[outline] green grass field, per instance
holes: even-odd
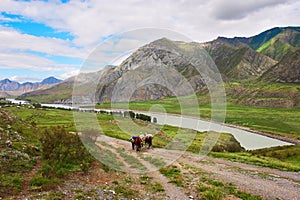
[[[110,115],[79,112],[73,112],[68,110],[54,109],[29,109],[24,106],[21,107],[11,107],[6,110],[8,110],[21,119],[28,122],[33,121],[40,127],[62,126],[68,131],[95,131],[100,134],[104,134],[108,136],[124,140],[128,140],[133,135],[138,135],[141,133],[149,133],[156,135],[154,145],[152,146],[162,148],[167,146],[171,149],[178,149],[185,150],[187,147],[189,151],[197,153],[200,151],[203,142],[206,136],[206,132],[198,132],[191,130],[165,125],[152,124],[141,120],[134,120],[133,124],[131,119],[119,117],[114,117]],[[230,151],[231,148],[237,150],[242,150],[230,134],[225,134],[221,133],[217,145],[220,151],[223,150]],[[176,135],[176,141],[171,145],[169,144]]]
[[[300,139],[300,130],[299,126],[300,122],[300,108],[279,108],[257,107],[253,107],[238,105],[231,103],[227,103],[226,108],[226,114],[225,123],[227,123],[247,127],[256,130],[277,135],[285,136],[286,137]],[[170,97],[155,101],[139,102],[129,102],[129,108],[133,110],[153,111],[160,112],[165,111],[169,113],[181,114],[181,106],[178,102],[177,98]],[[186,112],[183,112],[196,117],[198,112],[194,111],[199,108],[201,118],[210,119],[211,115],[211,106],[207,102],[209,101],[206,96],[199,96],[197,101],[201,102],[197,106],[189,105],[182,105],[182,107],[187,108]],[[103,103],[95,107],[100,108],[126,108],[127,104],[123,103],[119,103],[113,104],[113,106],[109,103]],[[192,109],[188,110],[188,108],[189,107]]]
[[[221,158],[233,161],[256,165],[260,166],[273,168],[281,170],[294,171],[300,171],[300,146],[285,146],[283,147],[276,147],[251,151],[245,152],[228,153],[213,152],[209,153],[214,157]]]

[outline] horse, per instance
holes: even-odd
[[[136,151],[140,151],[141,150],[143,139],[142,141],[141,137],[137,136],[132,136],[130,139],[130,140],[132,144],[132,150],[134,150],[135,145],[136,147]]]
[[[148,148],[149,150],[151,146],[152,148],[152,143],[153,135],[151,134],[146,134],[144,138],[145,143],[145,147],[147,143],[149,145]]]
[[[136,137],[138,138],[134,139],[134,144],[136,147],[136,151],[140,151],[142,146],[142,139],[140,137]]]

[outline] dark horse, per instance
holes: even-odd
[[[148,150],[151,146],[152,148],[152,142],[153,136],[150,134],[148,134],[144,137],[145,145],[148,144],[149,145],[148,148]]]
[[[136,151],[140,151],[142,146],[142,139],[138,136],[133,136],[132,138],[131,136],[131,140],[130,138],[132,145],[132,149],[134,150],[135,145],[136,147]]]

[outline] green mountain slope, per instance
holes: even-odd
[[[287,53],[295,51],[296,47],[300,47],[300,27],[276,27],[263,32],[255,36],[247,38],[243,37],[228,38],[220,37],[219,39],[226,42],[236,46],[240,46],[241,44],[245,44],[258,52],[268,56],[275,60],[280,61]]]
[[[300,32],[288,29],[284,31],[283,31],[275,36],[265,43],[260,46],[257,50],[257,51],[274,59],[280,61],[286,55],[291,52],[297,51],[295,50],[300,47]]]
[[[294,52],[291,52],[287,55],[277,64],[271,68],[265,73],[263,75],[260,79],[267,80],[272,82],[293,83],[300,83],[300,49],[299,49]]]
[[[206,43],[205,47],[214,60],[220,71],[223,76],[224,80],[228,81],[245,79],[250,78],[255,78],[260,76],[272,66],[276,64],[276,61],[264,55],[258,53],[245,44],[235,45],[221,39],[216,40],[208,43]]]

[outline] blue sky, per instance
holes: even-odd
[[[133,0],[124,2],[118,0],[114,2],[94,0],[80,0],[66,1],[53,0],[43,1],[1,0],[0,7],[0,79],[9,78],[20,82],[31,81],[39,81],[49,76],[55,76],[62,79],[78,74],[84,61],[97,45],[107,38],[124,31],[140,28],[148,27],[169,29],[183,34],[195,41],[202,42],[212,40],[220,36],[232,37],[237,36],[251,36],[276,26],[299,26],[300,12],[300,2],[296,0],[266,0],[254,1],[214,0],[198,1],[194,0],[186,1],[175,1],[167,0],[159,3],[155,2]]]

